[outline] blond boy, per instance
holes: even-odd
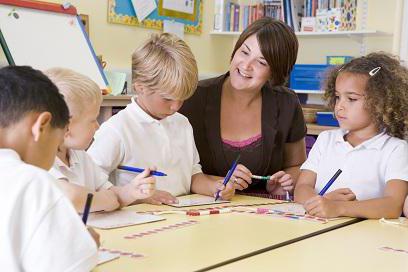
[[[97,119],[102,100],[101,92],[97,85],[90,78],[68,69],[58,68],[54,68],[44,72],[58,88],[60,92],[64,97],[71,114],[70,122],[68,126],[68,130],[65,134],[64,141],[59,147],[56,160],[50,172],[55,178],[59,180],[59,184],[78,211],[82,211],[86,200],[86,195],[90,192],[94,192],[92,211],[110,211],[130,204],[139,199],[150,197],[154,191],[155,178],[149,176],[149,168],[128,182],[129,183],[122,187],[114,186],[100,168],[96,165],[85,151],[88,147],[93,138],[95,132],[99,127]]]
[[[69,201],[57,187],[54,179],[47,171],[53,163],[58,146],[62,140],[69,120],[69,112],[64,100],[53,83],[41,72],[26,66],[11,66],[0,69],[0,204],[2,208],[2,217],[0,227],[0,266],[3,271],[90,271],[97,263],[97,246]]]
[[[167,177],[158,177],[156,184],[158,191],[145,202],[156,204],[177,202],[176,196],[187,194],[191,192],[213,196],[218,190],[222,190],[220,196],[225,199],[231,198],[235,191],[232,185],[224,187],[220,181],[221,177],[213,177],[202,174],[199,157],[195,144],[191,125],[185,117],[177,112],[185,100],[193,94],[197,86],[198,76],[196,61],[190,49],[185,42],[170,34],[164,33],[160,35],[153,35],[143,46],[136,50],[132,56],[132,72],[133,86],[137,96],[132,98],[132,102],[123,110],[103,124],[96,134],[95,139],[88,152],[97,164],[119,184],[128,184],[135,174],[116,169],[120,165],[140,167],[149,167],[156,166],[159,171],[166,173]]]

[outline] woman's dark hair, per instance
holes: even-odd
[[[264,17],[254,22],[246,28],[240,36],[232,52],[231,61],[236,52],[249,37],[255,34],[257,38],[260,49],[263,56],[269,65],[271,73],[271,83],[274,85],[283,85],[290,73],[297,59],[298,47],[298,41],[295,34],[291,28],[281,21],[273,19],[269,17]]]

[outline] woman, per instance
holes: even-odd
[[[239,153],[240,155],[240,164],[234,172],[231,180],[236,183],[236,188],[248,192],[257,192],[267,190],[269,194],[280,195],[293,191],[295,181],[300,173],[299,168],[306,158],[304,137],[306,133],[306,129],[300,104],[295,93],[283,86],[297,58],[298,42],[294,32],[282,22],[269,18],[262,18],[250,25],[240,36],[233,51],[230,65],[229,72],[219,77],[200,81],[197,90],[193,96],[185,102],[180,112],[188,118],[194,130],[194,135],[204,173],[224,177]],[[272,176],[267,182],[251,179],[252,175]]]

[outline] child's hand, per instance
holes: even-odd
[[[339,204],[339,202],[328,199],[325,197],[318,195],[311,198],[304,203],[304,207],[307,213],[313,216],[315,216],[325,218],[331,218],[341,216],[341,212]]]
[[[94,240],[97,245],[98,249],[100,246],[100,235],[91,227],[87,227],[87,229],[91,236]]]
[[[216,197],[217,192],[220,191],[219,193],[219,197],[224,200],[230,200],[235,194],[235,185],[232,181],[228,182],[226,186],[223,185],[223,180],[218,180],[220,181],[216,181],[216,192],[214,193],[214,197]]]
[[[171,204],[178,203],[178,201],[176,197],[165,191],[157,190],[155,190],[154,194],[150,197],[145,199],[143,202],[146,203],[156,205],[167,204]]]
[[[103,206],[103,210],[109,212],[109,211],[113,211],[120,208],[120,204],[118,199],[117,196],[114,191],[110,190],[100,190],[101,194],[97,194],[103,196],[103,201],[102,203],[106,204]]]
[[[145,169],[143,172],[138,175],[127,185],[127,189],[129,190],[129,194],[133,197],[134,200],[140,199],[144,199],[153,196],[153,195],[155,191],[155,178],[152,176],[150,176],[150,169]]]
[[[238,164],[235,170],[232,175],[230,180],[234,185],[235,189],[239,190],[243,190],[247,188],[252,182],[252,177],[251,179],[252,174],[249,169],[247,169],[244,165],[240,164]]]
[[[267,192],[277,194],[285,194],[283,193],[288,192],[292,193],[294,188],[294,182],[291,175],[283,171],[278,171],[278,172],[272,175],[268,181],[266,187]]]
[[[352,191],[351,189],[347,188],[339,188],[324,195],[327,199],[335,201],[352,201],[356,200],[356,196]]]

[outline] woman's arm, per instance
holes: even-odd
[[[284,145],[283,156],[283,170],[273,174],[267,184],[267,191],[273,194],[278,194],[283,195],[287,191],[291,192],[295,185],[300,174],[300,166],[305,162],[306,158],[306,153],[305,140],[303,137],[302,139],[293,143],[287,143]]]
[[[306,158],[306,151],[305,138],[302,138],[302,139],[296,142],[292,143],[287,143],[284,145],[283,160],[283,169],[286,173],[291,175],[295,185],[297,181],[300,174],[300,166],[305,162]]]

